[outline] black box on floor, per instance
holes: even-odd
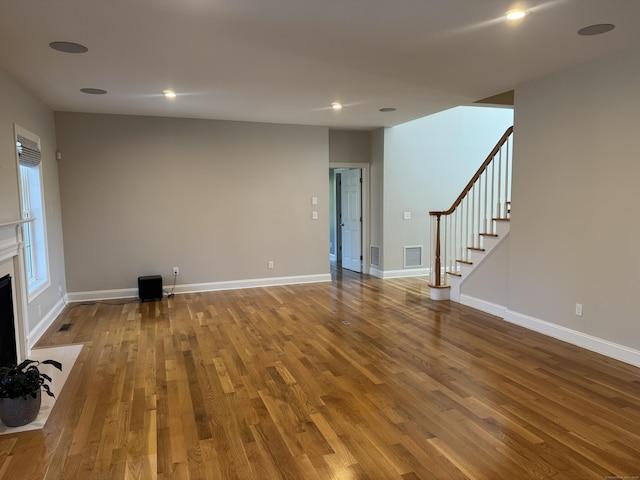
[[[139,297],[142,302],[146,301],[161,300],[163,296],[162,287],[162,277],[159,275],[152,275],[148,276],[142,276],[138,277],[138,281]]]

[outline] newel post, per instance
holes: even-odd
[[[430,296],[432,300],[448,300],[450,297],[449,293],[450,289],[449,285],[444,285],[442,279],[441,264],[442,266],[441,255],[441,217],[444,212],[429,212],[431,216],[435,217],[436,224],[435,241],[435,250],[434,264],[431,270],[430,286]]]
[[[436,233],[435,256],[435,271],[434,282],[432,282],[434,286],[441,286],[441,255],[440,251],[441,247],[440,240],[440,226],[441,214],[439,211],[436,215]]]

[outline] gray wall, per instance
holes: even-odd
[[[28,91],[4,70],[0,67],[0,223],[21,219],[14,131],[13,124],[15,123],[38,135],[41,139],[42,157],[42,172],[48,245],[50,287],[29,303],[27,312],[29,330],[33,331],[36,326],[49,315],[56,315],[55,310],[60,308],[61,298],[57,287],[64,287],[65,283],[63,244],[58,176],[58,165],[55,158],[56,146],[54,114],[48,107]]]
[[[504,308],[508,301],[508,272],[510,248],[510,240],[508,235],[490,253],[484,260],[482,264],[473,270],[461,285],[461,293],[475,299],[481,299],[485,302]]]
[[[170,283],[172,266],[180,267],[178,285],[325,274],[329,273],[328,148],[328,128],[318,127],[92,114],[56,113],[58,145],[64,157],[59,165],[65,235],[66,266],[69,292],[80,292],[135,288],[140,275],[160,274]],[[319,211],[319,220],[312,220],[312,210]],[[319,205],[311,206],[312,196],[318,197]],[[266,268],[269,260],[274,262],[275,269]]]
[[[371,270],[371,274],[381,277],[384,263],[384,208],[385,194],[384,185],[385,163],[384,159],[385,139],[385,129],[381,128],[372,131],[372,150],[370,174],[370,203],[371,207],[370,224],[370,245],[379,247],[380,251],[380,264]]]
[[[329,160],[332,165],[339,164],[369,164],[371,160],[371,131],[337,130],[330,130],[329,135]],[[333,168],[329,178],[330,188],[329,192],[330,198],[330,242],[331,240],[330,253],[336,255],[336,229],[337,225],[336,206],[336,191],[335,172]]]
[[[404,246],[423,245],[424,268],[430,267],[429,242],[429,210],[447,210],[480,166],[505,131],[513,123],[513,110],[506,108],[472,107],[457,107],[409,123],[386,129],[384,147],[384,271],[394,273],[404,269]],[[403,220],[404,211],[411,212],[411,220]]]
[[[516,89],[512,216],[510,243],[508,307],[513,311],[636,349],[640,349],[640,325],[636,300],[640,287],[637,271],[640,264],[640,224],[637,220],[640,207],[638,138],[640,111],[640,57],[637,51],[629,51],[563,71],[520,86]],[[576,303],[582,303],[584,315],[580,318],[574,314]]]
[[[339,130],[331,130],[329,133],[329,158],[331,163],[369,163],[371,155],[371,131]]]

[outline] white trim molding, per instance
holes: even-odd
[[[176,285],[175,289],[172,293],[179,294],[240,289],[312,283],[331,282],[331,273],[310,275],[279,277],[257,279],[235,280],[231,281]],[[121,289],[94,291],[74,292],[68,293],[68,298],[70,302],[80,302],[115,299],[122,298],[133,298],[138,297],[138,288],[128,288],[126,289]],[[166,290],[173,287],[169,284],[162,286]]]
[[[138,297],[138,288],[129,288],[127,289],[118,289],[94,291],[72,292],[68,292],[67,296],[68,302],[72,303],[75,302],[87,302],[103,300],[108,300]]]
[[[361,227],[362,231],[361,240],[362,274],[370,274],[370,261],[369,257],[370,253],[367,247],[370,243],[371,234],[370,229],[370,214],[370,192],[371,188],[370,183],[370,163],[343,163],[329,162],[329,171],[332,169],[360,169],[362,173],[361,210],[362,218]],[[338,252],[335,254],[337,259]]]
[[[66,305],[63,299],[60,299],[54,306],[27,335],[27,350],[30,351],[46,331],[63,311]]]
[[[459,299],[459,303],[476,309],[492,315],[500,317],[504,319],[507,311],[506,307],[467,295],[461,294]]]
[[[504,319],[509,322],[549,336],[606,356],[635,366],[640,367],[640,351],[603,339],[581,332],[561,326],[506,309]]]
[[[29,320],[28,315],[28,302],[26,278],[24,267],[24,242],[22,226],[26,220],[17,220],[0,224],[0,269],[5,273],[11,275],[12,281],[15,337],[17,358],[18,362],[26,359],[28,354],[27,341]]]
[[[429,276],[430,272],[430,268],[406,268],[408,269],[396,270],[390,270],[382,271],[382,278],[386,279],[393,278],[413,277],[424,276]]]
[[[384,272],[378,268],[373,266],[371,266],[370,269],[370,275],[374,276],[378,278],[384,278]]]
[[[410,268],[399,270],[393,270],[385,271],[371,265],[369,273],[372,276],[383,279],[397,278],[429,276],[430,274],[430,268]]]
[[[465,305],[501,318],[508,322],[568,343],[603,355],[635,366],[640,367],[640,351],[603,339],[526,315],[521,313],[510,310],[507,307],[462,294],[460,298],[460,303]]]

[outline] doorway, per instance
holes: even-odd
[[[368,204],[368,165],[353,164],[355,165],[330,165],[330,197],[331,201],[330,236],[330,257],[332,265],[339,269],[346,269],[360,273],[369,273],[367,245],[369,240],[367,208]]]

